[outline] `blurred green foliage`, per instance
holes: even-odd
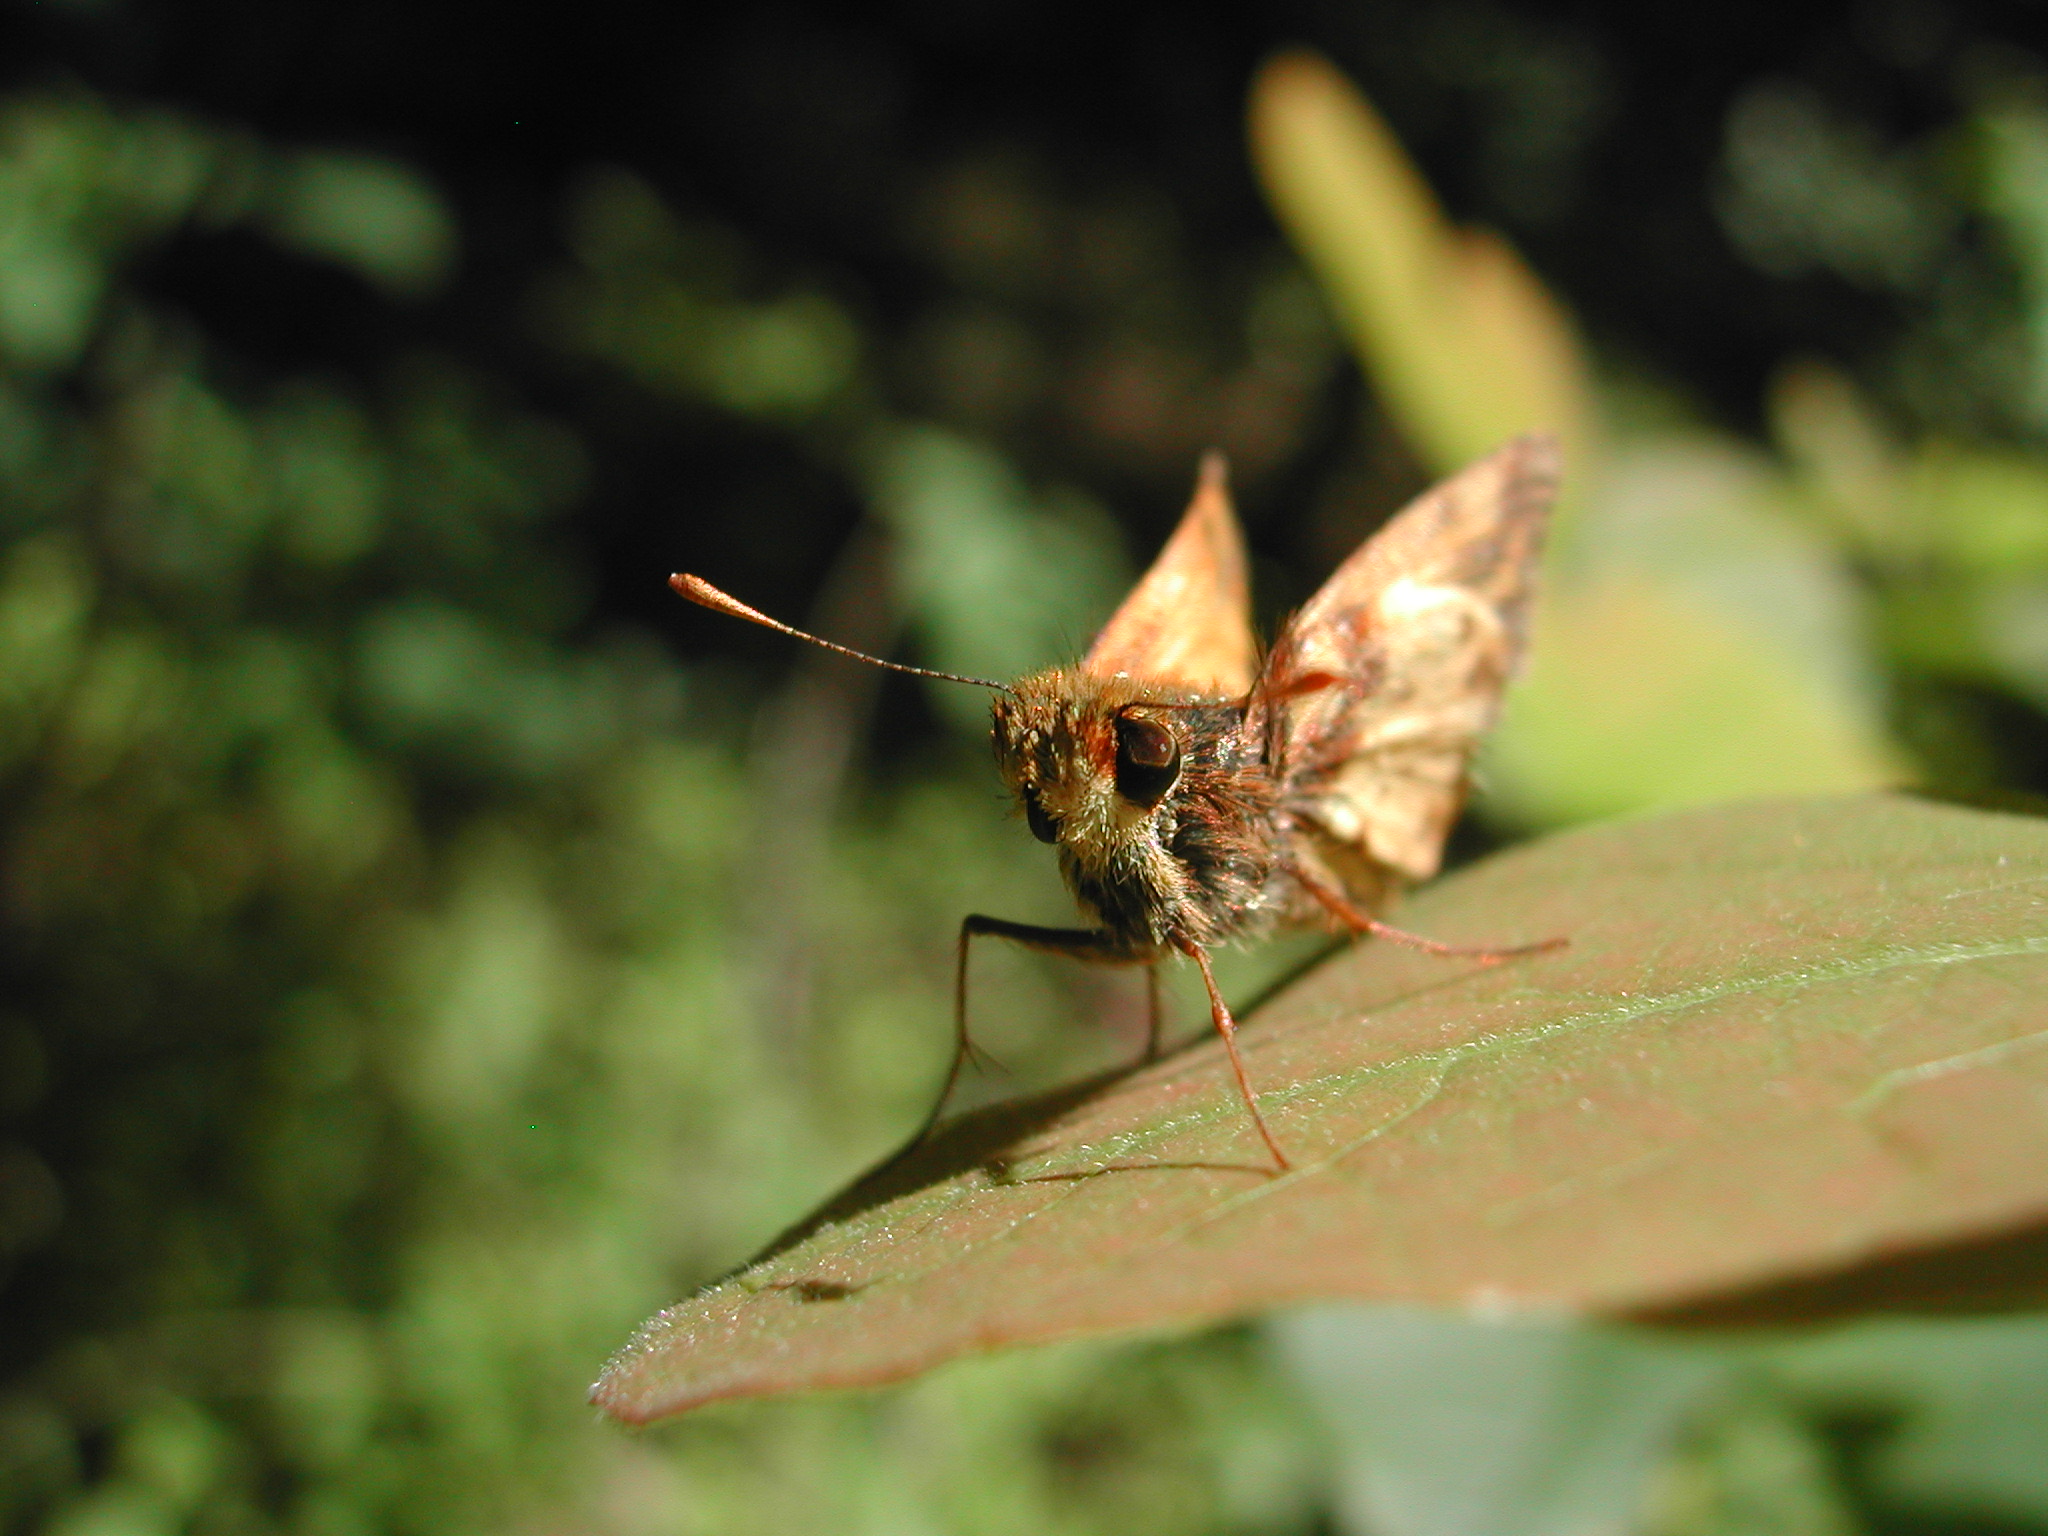
[[[756,855],[795,800],[762,807],[749,790],[741,697],[633,639],[574,639],[583,596],[545,537],[584,471],[577,441],[448,357],[404,356],[373,389],[321,377],[239,389],[202,337],[127,281],[152,242],[200,224],[246,226],[406,292],[447,262],[448,218],[414,178],[280,153],[185,120],[121,113],[77,95],[14,100],[0,129],[0,293],[21,297],[7,319],[0,624],[8,962],[0,1242],[9,1288],[0,1419],[0,1523],[85,1536],[181,1530],[446,1531],[564,1524],[618,1530],[982,1529],[1210,1529],[1218,1518],[1286,1524],[1305,1503],[1303,1454],[1275,1397],[1242,1336],[1195,1346],[1001,1361],[891,1398],[708,1419],[665,1448],[592,1423],[581,1392],[610,1346],[678,1287],[721,1269],[915,1122],[942,1062],[950,930],[964,907],[1049,880],[975,784],[936,778],[875,809],[794,879]],[[966,648],[971,599],[1005,604],[1024,665],[1057,622],[1083,634],[1115,592],[1106,526],[1073,499],[1040,509],[988,450],[860,408],[850,322],[815,294],[744,303],[643,189],[598,185],[571,215],[579,262],[543,309],[566,339],[692,404],[788,423],[870,482],[939,651]],[[1077,1009],[1070,982],[1013,968],[981,1027],[1019,1072],[1065,1070],[1054,1019]],[[783,1028],[796,952],[816,971],[802,1029]],[[810,764],[805,741],[783,740],[764,772]],[[782,785],[827,816],[834,785]],[[1049,584],[1075,554],[1100,575]]]
[[[1424,1339],[1400,1319],[1055,1350],[967,1364],[886,1394],[720,1410],[638,1437],[590,1421],[581,1388],[634,1322],[767,1238],[913,1125],[943,1061],[952,927],[969,908],[1058,922],[1069,908],[1040,852],[996,811],[967,692],[892,704],[871,675],[805,656],[766,699],[757,676],[591,622],[590,580],[559,528],[601,467],[582,432],[471,359],[412,344],[365,373],[252,371],[147,279],[161,251],[199,236],[246,239],[352,275],[391,307],[426,303],[460,268],[457,220],[424,178],[396,161],[302,148],[77,92],[12,96],[0,111],[0,940],[9,985],[0,1019],[0,1530],[112,1536],[178,1531],[1222,1531],[1490,1529],[1483,1496],[1513,1488],[1518,1528],[1696,1533],[1857,1531],[1955,1515],[2048,1529],[2039,1323],[1905,1327],[1736,1354],[1581,1334]],[[758,434],[854,497],[862,511],[809,620],[855,643],[998,673],[1055,660],[1084,642],[1131,567],[1105,512],[1010,448],[1056,396],[1105,454],[1182,471],[1207,437],[1226,439],[1253,477],[1278,474],[1314,435],[1311,405],[1339,374],[1337,328],[1285,259],[1242,275],[1228,363],[1203,376],[1164,343],[1192,303],[1165,212],[1064,201],[1002,157],[966,158],[935,181],[915,220],[953,290],[916,329],[919,386],[900,390],[869,313],[828,279],[764,262],[736,229],[679,214],[626,171],[594,172],[563,212],[563,256],[527,311],[538,343],[667,431]],[[2001,721],[2048,709],[2048,119],[2020,81],[1926,144],[1889,149],[1768,82],[1730,117],[1723,201],[1731,237],[1766,271],[1828,270],[1897,297],[1897,355],[1859,375],[1792,358],[1768,406],[1775,450],[1709,430],[1673,386],[1593,370],[1614,487],[1583,558],[1677,581],[1815,697],[1840,703],[1852,779],[1876,756],[1935,788],[1994,793],[2028,781]],[[1639,805],[1672,771],[1658,698],[1725,732],[1800,715],[1737,686],[1753,650],[1710,665],[1626,639],[1627,606],[1580,649],[1650,675],[1594,739],[1537,721],[1498,770],[1501,825],[1537,826]],[[1127,1054],[1144,1027],[1129,981],[992,953],[975,990],[979,1033],[1024,1086]],[[1356,489],[1413,479],[1339,455],[1302,542],[1332,558],[1359,535]],[[881,778],[859,771],[876,713],[929,707],[951,722]],[[1739,745],[1686,796],[1801,782],[1766,746]],[[1046,340],[1092,305],[1138,317],[1076,363]],[[680,490],[679,561],[714,528]],[[1048,248],[1089,253],[1069,290]],[[1240,991],[1287,955],[1242,957]],[[1460,1456],[1498,1475],[1445,1484]],[[1649,740],[1639,760],[1585,741]]]

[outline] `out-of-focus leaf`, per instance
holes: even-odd
[[[1989,584],[1981,595],[1978,614],[1978,636],[2005,683],[2048,710],[2048,576]]]
[[[591,178],[570,210],[571,239],[580,261],[574,273],[546,287],[538,310],[544,327],[568,349],[605,359],[659,394],[710,403],[744,416],[800,421],[842,399],[858,374],[860,337],[843,307],[819,291],[797,290],[760,302],[742,296],[740,257],[719,231],[685,223],[642,180],[614,171]]]
[[[1488,805],[1521,824],[1540,826],[1764,794],[1847,792],[1910,779],[1911,769],[1883,738],[1878,690],[1859,633],[1861,616],[1838,561],[1813,529],[1786,511],[1784,481],[1760,455],[1709,437],[1666,436],[1621,444],[1599,490],[1553,563],[1526,676],[1510,693],[1503,728],[1487,745],[1482,781]]]
[[[1255,157],[1276,213],[1322,282],[1361,355],[1418,448],[1439,471],[1449,472],[1524,430],[1551,430],[1561,435],[1569,463],[1583,463],[1591,422],[1581,350],[1565,315],[1511,247],[1489,232],[1455,230],[1383,121],[1345,78],[1319,56],[1294,51],[1270,61],[1254,83],[1250,112]]]
[[[1899,575],[1925,577],[1931,567],[1971,581],[2048,570],[2048,464],[2026,452],[1963,445],[1936,437],[1909,448],[1892,441],[1848,377],[1830,367],[1807,359],[1787,367],[1773,383],[1770,404],[1774,427],[1818,513],[1870,561]]]
[[[77,662],[83,628],[91,603],[91,573],[74,541],[51,535],[15,544],[0,562],[0,655],[7,663],[0,677],[0,762],[9,764],[27,746],[51,697],[61,689]]]
[[[1730,1536],[1769,1533],[1779,1536],[1862,1536],[1869,1528],[1856,1516],[1836,1462],[1836,1452],[1819,1427],[1808,1422],[1765,1372],[1742,1369],[1724,1355],[1723,1388],[1714,1402],[1702,1406],[1683,1427],[1672,1452],[1655,1471],[1625,1528],[1639,1536]],[[1679,1351],[1673,1346],[1662,1353],[1676,1365]]]
[[[2048,703],[2048,463],[2031,454],[1933,439],[1909,447],[1892,442],[1847,377],[1821,364],[1803,361],[1784,370],[1774,385],[1771,404],[1777,435],[1790,453],[1809,510],[1859,552],[1873,575],[1891,654],[1911,665],[1956,677],[1979,679]]]
[[[2035,100],[2011,102],[1986,114],[1979,124],[1982,168],[1981,203],[2002,228],[2006,245],[2019,268],[2026,308],[2024,320],[2032,367],[2023,399],[2036,424],[2048,422],[2048,112]]]
[[[1970,576],[1999,577],[2021,572],[2048,573],[2048,462],[2018,452],[1972,449],[1936,441],[1921,447],[1910,466],[1907,491],[1935,556]]]
[[[1851,379],[1831,365],[1805,357],[1783,366],[1771,383],[1767,404],[1774,435],[1810,508],[1838,538],[1872,559],[1923,559],[1927,531],[1904,495],[1904,458]]]
[[[1863,122],[1838,115],[1818,92],[1803,84],[1769,79],[1747,89],[1731,108],[1716,208],[1729,238],[1752,265],[1779,278],[1795,278],[1821,269],[1867,289],[1911,292],[1923,287],[1937,271],[1956,220],[1956,210],[1942,195],[1935,161],[1924,145],[1892,148]]]
[[[167,113],[118,115],[85,96],[11,100],[0,120],[0,358],[29,370],[60,368],[74,361],[97,317],[106,284],[109,248],[140,235],[157,233],[188,215],[206,183],[236,158],[231,149]]]
[[[1307,1388],[1337,1448],[1338,1518],[1342,1529],[1365,1536],[1488,1536],[1511,1530],[1525,1536],[1625,1536],[1636,1529],[1648,1479],[1700,1403],[1723,1388],[1730,1369],[1719,1361],[1616,1331],[1547,1320],[1482,1325],[1412,1309],[1324,1306],[1282,1315],[1270,1325],[1294,1377]]]
[[[280,242],[348,266],[369,281],[401,296],[432,293],[446,276],[457,254],[456,226],[441,201],[421,177],[405,166],[375,157],[334,152],[306,152],[283,163],[274,179],[268,223]]]
[[[1811,1410],[1826,1418],[1870,1425],[1874,1438],[1863,1471],[1876,1493],[1900,1508],[1967,1510],[2015,1523],[2048,1521],[2048,1386],[2048,1316],[1965,1320],[1883,1320],[1775,1348],[1766,1354],[1771,1373]]]
[[[1265,1007],[1246,1036],[1249,1073],[1296,1170],[1278,1177],[1264,1163],[1216,1047],[1200,1046],[1125,1079],[966,1119],[836,1203],[756,1265],[655,1318],[606,1370],[596,1400],[621,1418],[648,1419],[718,1398],[895,1380],[963,1352],[1104,1330],[1189,1325],[1279,1304],[1338,1298],[1723,1319],[1852,1313],[1866,1306],[2033,1300],[2048,1294],[2048,1036],[2037,1000],[2048,985],[2048,825],[1882,797],[1739,806],[1586,830],[1520,848],[1441,882],[1403,912],[1406,925],[1467,943],[1568,935],[1569,949],[1486,969],[1379,946],[1357,946]]]
[[[1907,775],[1873,754],[1868,734],[1845,729],[1841,711],[1758,637],[1705,604],[1687,603],[1649,581],[1606,583],[1577,603],[1552,605],[1542,632],[1543,646],[1509,706],[1506,725],[1484,751],[1485,802],[1521,825],[1561,825],[1654,807],[1671,808],[1786,790],[1841,791]],[[1590,675],[1599,677],[1599,688],[1577,686]]]
[[[897,428],[884,434],[872,460],[869,495],[894,538],[898,586],[907,610],[929,641],[934,665],[1004,679],[1077,657],[1110,613],[1125,575],[1108,519],[1078,499],[1039,501],[999,456],[969,441],[933,428]],[[986,701],[977,690],[934,683],[934,696],[952,716],[978,731],[986,726]]]

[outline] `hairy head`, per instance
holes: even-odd
[[[1225,912],[1246,907],[1249,885],[1263,885],[1264,871],[1246,868],[1241,847],[1249,844],[1247,817],[1263,814],[1268,803],[1261,765],[1245,763],[1235,707],[1166,699],[1126,677],[1101,678],[1056,669],[1022,679],[991,703],[997,766],[1035,836],[1057,847],[1063,876],[1081,903],[1135,954],[1151,953],[1181,939],[1206,942],[1218,935]]]

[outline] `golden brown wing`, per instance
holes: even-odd
[[[1102,678],[1118,675],[1178,685],[1196,693],[1243,697],[1257,677],[1257,651],[1251,625],[1246,554],[1227,488],[1227,471],[1222,456],[1212,451],[1203,458],[1196,492],[1176,532],[1097,637],[1080,666],[1084,673]]]
[[[1284,806],[1302,839],[1300,852],[1340,878],[1359,900],[1372,900],[1391,874],[1417,880],[1435,872],[1451,824],[1463,802],[1469,755],[1496,717],[1503,686],[1520,658],[1532,588],[1560,463],[1554,437],[1521,437],[1421,496],[1349,558],[1287,626],[1269,658],[1259,689]]]

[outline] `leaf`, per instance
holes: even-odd
[[[1889,1506],[1922,1511],[1967,1510],[2022,1530],[2048,1527],[2048,1522],[2048,1329],[2048,1315],[1957,1320],[1893,1319],[1767,1345],[1761,1355],[1770,1372],[1808,1416],[1821,1420],[1886,1426],[1870,1445],[1858,1479]]]
[[[1355,945],[1260,1008],[1243,1035],[1251,1078],[1297,1171],[1270,1173],[1213,1041],[1128,1075],[967,1117],[820,1212],[756,1264],[653,1319],[607,1368],[593,1395],[610,1413],[639,1422],[720,1398],[893,1381],[969,1351],[1112,1330],[1187,1327],[1285,1304],[1338,1299],[1719,1322],[1850,1315],[1874,1307],[2021,1304],[2048,1293],[2048,823],[1875,796],[1750,804],[1575,831],[1509,851],[1436,884],[1403,910],[1403,924],[1450,941],[1508,942],[1567,934],[1569,948],[1487,969],[1382,945]]]
[[[1511,247],[1491,232],[1456,229],[1386,123],[1352,83],[1318,54],[1290,50],[1273,58],[1254,79],[1248,126],[1259,175],[1281,225],[1319,278],[1358,353],[1417,448],[1439,474],[1448,474],[1521,432],[1548,429],[1563,438],[1568,464],[1582,461],[1592,422],[1584,352],[1570,319]]]
[[[1345,1306],[1299,1307],[1274,1320],[1269,1331],[1289,1375],[1315,1407],[1334,1459],[1334,1529],[1359,1536],[1578,1536],[1641,1530],[1645,1487],[1681,1435],[1727,1394],[1734,1371],[1722,1352],[1678,1349],[1638,1333],[1550,1318],[1483,1327],[1444,1314],[1405,1308]]]
[[[457,225],[442,200],[416,172],[399,162],[359,154],[313,151],[288,158],[277,168],[267,213],[272,234],[284,244],[349,267],[365,279],[401,296],[426,297],[441,287],[457,258]]]
[[[1673,434],[1621,443],[1566,547],[1552,550],[1527,673],[1509,693],[1503,725],[1482,750],[1487,807],[1520,825],[1549,826],[1761,796],[1847,793],[1899,784],[1911,767],[1883,736],[1880,686],[1862,632],[1861,598],[1834,550],[1781,506],[1786,487],[1765,458],[1725,439]]]

